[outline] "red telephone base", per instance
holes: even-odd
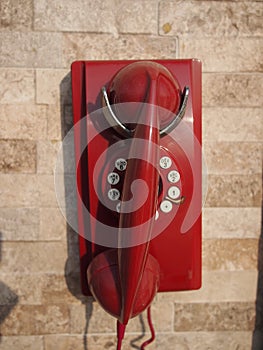
[[[175,189],[170,189],[174,184],[178,187],[184,200],[179,204],[172,203],[173,208],[176,208],[176,217],[161,234],[157,235],[150,243],[149,252],[158,262],[160,267],[160,275],[159,292],[199,289],[201,284],[201,146],[201,63],[197,60],[188,60],[157,60],[153,61],[161,64],[168,69],[177,80],[181,88],[188,86],[190,93],[183,121],[192,136],[188,144],[192,147],[193,157],[189,160],[186,151],[168,134],[160,139],[160,158],[171,163],[160,168],[160,174],[162,181],[162,197],[159,202],[158,217],[156,221],[156,227],[162,222],[169,219],[170,202],[165,201],[166,194]],[[100,95],[102,86],[107,86],[112,77],[121,69],[134,61],[77,61],[72,64],[72,84],[74,125],[87,116],[87,128],[93,128],[90,114],[94,111],[102,108]],[[102,151],[111,144],[104,135],[95,140],[92,146],[88,145],[86,155],[81,156],[81,161],[77,169],[77,176],[78,190],[81,196],[81,200],[90,208],[94,206],[98,208],[99,204],[92,191],[88,191],[91,186],[88,169],[94,169],[96,162]],[[79,231],[79,243],[82,289],[85,296],[90,294],[87,278],[87,269],[91,262],[98,254],[111,248],[93,243],[85,238],[88,231],[93,229],[84,222],[80,209],[78,213]],[[81,142],[88,144],[89,132],[84,136],[88,139],[83,139],[83,134],[76,128],[75,135],[75,145],[76,159],[80,158]],[[191,205],[198,214],[192,224],[185,233],[182,233],[182,225]],[[109,222],[115,224],[116,218],[108,218]],[[102,176],[107,175],[107,165]],[[115,161],[109,156],[108,162]],[[118,157],[123,158],[121,152]],[[174,178],[179,175],[179,179]]]

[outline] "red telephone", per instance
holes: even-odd
[[[130,318],[137,315],[147,308],[150,322],[149,306],[157,292],[197,289],[201,286],[201,141],[201,64],[199,60],[111,61],[77,61],[72,64],[72,91],[73,105],[78,208],[78,227],[82,290],[85,295],[93,295],[103,308],[118,320],[118,349],[120,349],[126,326]]]

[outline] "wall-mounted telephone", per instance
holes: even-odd
[[[72,64],[72,85],[78,208],[78,227],[82,290],[85,295],[93,295],[103,308],[118,320],[118,349],[120,349],[125,327],[130,319],[147,309],[150,322],[150,305],[157,292],[197,289],[201,286],[201,97],[201,61],[192,60],[117,61],[77,61]]]

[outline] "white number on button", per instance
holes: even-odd
[[[126,169],[127,165],[127,161],[125,159],[121,158],[117,159],[115,162],[115,166],[118,170],[122,171]]]
[[[179,172],[175,170],[171,170],[168,174],[168,181],[172,183],[175,183],[179,181],[180,180],[180,176]]]
[[[179,188],[175,186],[171,186],[168,190],[168,195],[171,199],[175,199],[179,197],[180,195],[180,190]]]
[[[115,189],[110,189],[108,192],[108,198],[113,201],[115,201],[119,199],[120,195],[120,194],[119,190]]]
[[[107,179],[108,183],[112,185],[114,185],[118,183],[120,179],[120,177],[117,173],[113,172],[112,172],[108,174]]]
[[[166,200],[162,201],[162,202],[160,206],[160,209],[163,211],[161,212],[168,213],[172,210],[172,203],[170,201]]]
[[[160,161],[160,167],[164,169],[167,169],[171,167],[172,162],[170,158],[166,156],[165,156],[161,158]]]

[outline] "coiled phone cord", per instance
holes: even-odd
[[[150,330],[151,334],[151,338],[150,338],[143,343],[140,348],[140,350],[145,350],[146,345],[147,346],[155,340],[155,332],[154,327],[152,321],[151,314],[151,310],[150,306],[147,310],[147,317],[148,323]],[[117,322],[117,350],[121,350],[122,343],[122,339],[123,340],[126,327],[126,325],[121,324],[118,320]]]

